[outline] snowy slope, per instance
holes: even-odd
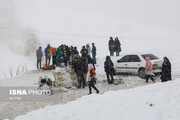
[[[102,95],[98,95],[94,94],[89,96],[85,96],[81,98],[76,101],[70,102],[64,105],[59,105],[51,106],[35,111],[30,112],[25,115],[19,116],[14,119],[16,120],[37,120],[41,119],[46,120],[51,120],[49,119],[57,120],[61,119],[62,120],[83,120],[85,119],[90,120],[94,119],[95,120],[111,120],[109,119],[118,120],[120,119],[125,120],[178,120],[180,117],[180,93],[179,89],[180,83],[180,78],[170,82],[164,83],[158,83],[142,87],[126,90],[122,90],[114,92],[108,92]]]
[[[108,41],[110,36],[114,37],[118,36],[121,42],[122,46],[122,52],[125,53],[144,51],[152,52],[159,55],[161,58],[165,56],[169,57],[173,64],[173,72],[179,73],[180,69],[178,66],[180,66],[180,55],[175,53],[180,50],[179,46],[180,40],[180,34],[176,32],[166,29],[159,28],[155,26],[151,26],[137,23],[130,21],[125,20],[117,16],[110,16],[86,12],[73,9],[69,6],[68,2],[65,2],[57,0],[50,1],[46,0],[40,0],[36,1],[28,0],[1,0],[0,10],[0,17],[3,19],[0,19],[0,40],[3,46],[0,49],[0,53],[4,59],[0,61],[1,68],[0,71],[0,78],[4,78],[11,77],[9,70],[11,67],[13,72],[13,77],[16,73],[18,66],[27,66],[27,70],[31,70],[36,69],[36,65],[35,50],[40,44],[44,49],[49,42],[53,47],[57,47],[62,44],[77,46],[79,51],[83,45],[94,42],[97,48],[97,57],[101,59],[108,55],[109,55],[108,46]],[[32,54],[26,54],[30,47],[33,49],[29,52]],[[33,44],[27,44],[31,41],[33,41]],[[2,51],[6,49],[6,52]],[[12,67],[12,64],[16,66]],[[99,61],[100,63],[103,61]]]

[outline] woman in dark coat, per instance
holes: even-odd
[[[116,37],[115,40],[115,48],[116,56],[119,56],[119,52],[121,52],[121,44],[119,40],[118,41],[118,37]]]
[[[115,42],[112,37],[110,37],[109,44],[108,43],[110,54],[110,56],[114,56],[115,44]]]
[[[109,84],[112,84],[114,80],[113,75],[114,69],[114,65],[112,61],[111,60],[110,56],[106,56],[106,61],[104,63],[104,68],[106,73],[107,79]],[[109,75],[111,77],[111,81],[109,77]]]
[[[166,57],[162,58],[164,59],[164,61],[162,65],[162,69],[161,78],[162,82],[165,82],[169,80],[172,80],[171,75],[171,64],[168,58]]]

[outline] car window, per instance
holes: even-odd
[[[146,57],[150,57],[150,60],[153,60],[160,59],[152,54],[143,54],[142,56],[145,60]]]
[[[119,62],[131,62],[132,58],[132,56],[128,55],[126,56],[125,56],[119,60],[121,61]]]
[[[132,62],[141,62],[140,58],[136,55],[132,55]]]

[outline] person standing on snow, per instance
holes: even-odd
[[[83,77],[84,80],[82,81],[85,81],[87,76],[88,68],[88,62],[86,58],[81,58],[82,63],[82,67]]]
[[[63,55],[61,51],[61,47],[60,45],[57,49],[57,53],[56,62],[57,66],[60,66],[60,63],[64,62],[63,61]]]
[[[108,84],[112,84],[114,80],[113,76],[114,70],[114,65],[112,61],[111,60],[110,56],[106,56],[106,61],[104,63],[104,67],[106,74],[108,82]],[[111,77],[111,81],[110,82],[109,75]]]
[[[162,82],[165,82],[169,80],[172,80],[171,73],[171,64],[168,58],[166,57],[162,58],[164,59],[164,61],[162,65],[162,69],[161,78]]]
[[[56,63],[56,57],[57,49],[55,47],[51,47],[52,58],[53,64],[54,69],[55,69]]]
[[[41,63],[43,55],[42,49],[41,45],[36,52],[37,62],[37,69],[41,69]]]
[[[84,47],[86,46],[83,46],[80,52],[81,53],[81,57],[86,59],[88,54],[88,50]]]
[[[114,56],[115,43],[115,42],[111,36],[109,42],[108,47],[109,45],[110,56]]]
[[[147,83],[149,78],[154,82],[155,82],[152,76],[153,75],[152,68],[152,64],[150,60],[150,57],[147,57],[145,58],[146,62],[145,71],[146,77],[146,81]]]
[[[91,48],[89,44],[89,42],[86,46],[86,48],[88,51],[88,55],[92,56],[91,55],[90,52],[91,54]]]
[[[95,65],[96,63],[96,48],[94,43],[92,43],[92,49],[91,53],[92,51],[92,57]]]
[[[82,68],[83,68],[81,60],[77,57],[75,57],[72,68],[73,70],[74,71],[75,71],[77,78],[78,84],[78,88],[82,88],[81,87],[82,84],[84,89],[85,85],[85,80],[83,78],[83,73]]]
[[[115,38],[115,42],[114,45],[115,43],[115,48],[116,56],[119,56],[119,52],[121,52],[121,44],[119,40],[118,41],[118,37]]]
[[[49,45],[48,43],[47,48],[45,48],[45,54],[46,60],[46,64],[47,66],[47,62],[49,66],[51,58],[51,54],[50,43]]]
[[[88,95],[92,94],[91,87],[95,89],[97,94],[99,93],[99,91],[95,86],[95,81],[96,83],[95,79],[96,73],[94,68],[92,64],[88,64],[88,71],[86,81],[88,82],[89,88],[89,94]]]

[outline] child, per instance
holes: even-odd
[[[96,73],[94,68],[92,64],[88,64],[88,71],[86,81],[88,81],[89,87],[89,94],[88,95],[92,94],[91,89],[92,86],[96,91],[97,95],[99,92],[99,90],[95,87],[94,82],[95,84],[95,79]]]

